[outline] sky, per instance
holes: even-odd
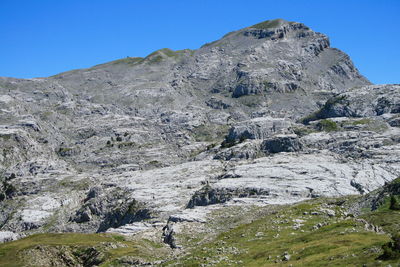
[[[160,48],[170,48],[176,50],[188,48],[196,49],[205,43],[221,38],[225,33],[243,28],[270,19],[281,18],[291,21],[302,22],[314,30],[328,35],[332,46],[340,49],[348,54],[362,74],[375,84],[392,83],[400,83],[400,0],[337,0],[333,1],[297,0],[274,1],[262,0],[108,0],[0,0],[0,76],[23,78],[45,77],[73,69],[85,68],[128,56],[139,56],[143,57]]]

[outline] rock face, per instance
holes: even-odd
[[[261,145],[261,150],[262,150],[267,153],[291,152],[301,151],[300,150],[302,149],[302,145],[299,140],[297,136],[298,135],[279,135],[273,138],[264,140],[262,144]]]
[[[400,94],[399,96],[400,85],[371,85],[359,88],[355,88],[347,92],[338,95],[332,98],[318,111],[311,117],[307,120],[330,118],[335,117],[360,117],[379,116],[385,114],[400,114]],[[392,124],[396,125],[396,120],[393,120]]]
[[[101,187],[94,187],[89,190],[86,198],[83,200],[83,204],[70,219],[71,222],[75,222],[79,224],[88,223],[86,230],[89,230],[99,232],[103,232],[110,228],[116,228],[123,225],[137,221],[148,219],[151,217],[149,210],[145,208],[143,204],[139,203],[134,199],[126,198],[129,196],[129,192],[116,188],[103,193]]]
[[[117,232],[125,234],[154,230],[159,224],[170,225],[163,230],[167,242],[174,245],[173,224],[206,220],[207,209],[213,205],[250,204],[264,205],[290,203],[313,197],[367,193],[400,175],[400,132],[398,121],[400,87],[396,85],[371,85],[356,69],[347,55],[330,46],[328,36],[313,31],[304,24],[282,20],[272,20],[235,31],[196,50],[173,51],[164,48],[144,58],[126,58],[85,69],[70,71],[46,78],[28,79],[0,78],[0,220],[1,240],[17,239],[20,235],[46,231],[67,232]]]
[[[226,143],[233,143],[238,141],[242,141],[246,139],[264,139],[278,133],[282,133],[289,132],[290,125],[290,121],[284,119],[265,117],[257,118],[241,122],[237,124],[230,129],[228,134],[226,138]]]

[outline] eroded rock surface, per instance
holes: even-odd
[[[165,241],[175,247],[173,235],[180,223],[200,223],[207,219],[206,213],[216,205],[262,205],[291,203],[310,198],[367,193],[400,175],[400,130],[398,120],[400,87],[396,85],[371,85],[357,70],[347,55],[330,46],[328,37],[300,23],[277,20],[235,31],[196,50],[173,51],[164,48],[144,58],[126,58],[85,69],[70,71],[46,78],[28,79],[0,78],[0,240],[5,241],[38,232],[114,232],[128,235],[149,231],[164,232]]]

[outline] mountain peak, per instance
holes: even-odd
[[[280,18],[276,19],[270,20],[267,20],[262,22],[251,26],[248,28],[265,29],[272,29],[277,28],[285,24],[288,24],[293,23]]]

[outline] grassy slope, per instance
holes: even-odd
[[[361,266],[365,264],[369,266],[381,266],[376,259],[381,253],[381,246],[390,240],[387,234],[379,234],[365,230],[363,224],[350,217],[342,216],[342,208],[333,204],[328,208],[336,211],[336,216],[331,217],[320,211],[330,200],[320,199],[285,207],[274,214],[269,215],[247,224],[239,226],[221,234],[213,241],[196,247],[188,254],[179,259],[168,262],[164,266],[199,266],[199,264],[213,263],[213,266],[287,266],[291,265],[296,266]],[[293,227],[296,219],[304,220],[303,225],[296,231]],[[290,256],[290,260],[284,262],[283,257],[286,251]],[[317,229],[313,227],[319,223],[324,225]],[[313,211],[318,211],[318,215],[309,215]],[[394,263],[386,260],[383,264]],[[309,212],[305,216],[303,212]]]
[[[382,254],[381,246],[390,240],[389,235],[366,231],[363,223],[350,216],[345,216],[345,205],[353,198],[327,199],[322,198],[303,202],[298,204],[271,209],[263,215],[257,215],[255,220],[244,223],[240,217],[232,217],[233,211],[226,208],[215,211],[211,216],[216,217],[209,223],[210,229],[216,225],[223,226],[225,220],[224,230],[210,239],[195,238],[192,232],[187,235],[185,242],[181,242],[188,249],[184,251],[176,258],[165,261],[162,266],[198,266],[202,264],[211,264],[210,266],[357,266],[386,266],[397,261],[378,261],[377,257]],[[122,266],[120,259],[127,256],[137,258],[146,261],[165,259],[169,253],[167,249],[161,245],[146,240],[136,241],[127,241],[121,236],[101,234],[41,234],[0,245],[0,266],[23,266],[22,253],[39,245],[56,247],[63,246],[69,247],[74,251],[91,247],[95,247],[105,255],[101,266]],[[367,213],[364,218],[385,229],[395,232],[399,230],[400,212],[388,210],[386,201],[377,211]],[[326,209],[335,211],[335,216],[328,216]],[[290,259],[285,262],[284,257],[286,252],[290,255]],[[181,233],[180,238],[185,240],[185,235]],[[303,224],[296,229],[295,224]],[[220,219],[225,216],[231,219]],[[317,211],[317,215],[310,214]],[[111,246],[106,244],[113,244],[117,246]],[[237,219],[239,224],[234,224]],[[240,207],[236,207],[240,213]],[[247,215],[242,213],[242,217]]]
[[[118,265],[118,261],[121,257],[130,256],[143,260],[155,260],[152,254],[162,255],[161,247],[153,244],[149,241],[144,240],[139,243],[125,240],[124,236],[104,234],[92,234],[66,233],[60,234],[51,233],[47,234],[37,234],[12,242],[5,243],[0,245],[0,266],[26,266],[30,263],[30,259],[23,256],[24,252],[40,247],[40,250],[46,250],[46,248],[56,248],[58,249],[62,247],[64,251],[69,250],[70,254],[75,255],[80,251],[90,248],[94,248],[104,254],[103,263],[99,266],[111,266]],[[80,263],[77,257],[75,264]]]

